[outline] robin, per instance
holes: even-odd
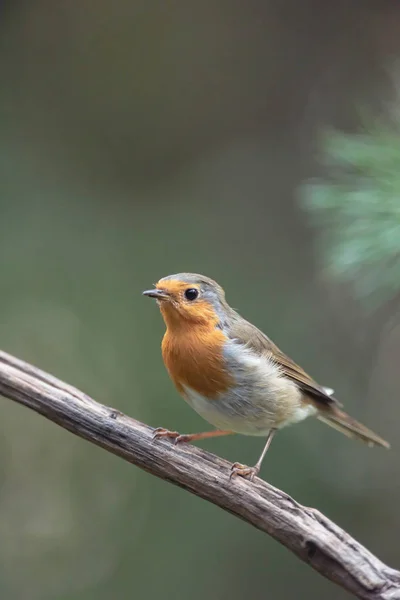
[[[195,411],[216,428],[212,431],[182,435],[177,432],[159,428],[155,430],[154,438],[172,438],[176,443],[187,442],[236,433],[246,435],[266,437],[266,443],[259,459],[253,468],[235,462],[232,466],[231,477],[240,476],[252,479],[259,473],[262,462],[276,432],[282,428],[313,416],[348,436],[359,439],[371,446],[390,447],[386,441],[341,410],[341,405],[333,396],[333,390],[319,385],[300,367],[281,351],[266,335],[231,308],[226,301],[224,290],[213,280],[199,274],[181,273],[161,278],[154,288],[142,293],[156,299],[167,329],[162,342],[162,355],[166,368],[178,391]]]

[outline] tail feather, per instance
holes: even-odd
[[[328,411],[320,412],[318,416],[318,419],[335,429],[352,438],[358,439],[371,446],[380,446],[388,449],[390,448],[390,444],[372,431],[351,417],[346,413],[336,408],[333,408]]]

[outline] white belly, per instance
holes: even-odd
[[[278,366],[267,357],[259,356],[243,346],[232,343],[228,348],[226,354],[227,363],[230,371],[235,373],[236,385],[229,390],[212,399],[207,398],[189,387],[185,386],[185,397],[187,401],[197,413],[214,426],[220,429],[225,429],[246,435],[264,436],[273,428],[280,428],[300,421],[317,412],[314,407],[303,402],[301,393],[296,384],[282,374]]]

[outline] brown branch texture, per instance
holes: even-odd
[[[0,351],[0,394],[31,409],[78,436],[98,445],[156,476],[175,484],[231,513],[273,537],[319,573],[359,598],[369,600],[400,600],[400,572],[388,567],[346,532],[316,510],[302,506],[286,494],[258,478],[252,482],[239,478],[230,481],[230,463],[197,447],[184,444],[177,447],[167,440],[152,441],[152,428],[94,400],[82,392],[33,366]]]

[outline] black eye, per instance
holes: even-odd
[[[185,290],[184,294],[186,299],[190,301],[193,301],[198,297],[199,293],[198,289],[194,288],[189,288]]]

